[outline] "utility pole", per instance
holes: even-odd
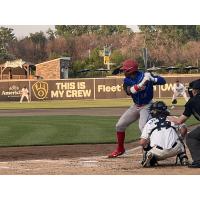
[[[91,50],[89,48],[88,52],[89,60],[91,56]]]
[[[143,57],[145,69],[145,72],[147,70],[147,66],[148,56],[147,48],[143,48]]]

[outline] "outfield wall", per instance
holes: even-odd
[[[123,77],[114,77],[110,78],[101,78],[79,79],[45,80],[20,80],[0,81],[0,101],[20,101],[20,90],[25,86],[29,89],[30,93],[30,97],[32,101],[57,100],[63,100],[94,99],[107,99],[128,98],[126,94],[124,93],[122,84],[123,82]],[[200,77],[199,75],[187,75],[173,76],[167,75],[169,76],[164,76],[167,82],[164,86],[154,86],[154,98],[172,98],[172,89],[173,85],[177,79],[187,87],[190,81],[197,79]]]

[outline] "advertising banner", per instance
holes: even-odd
[[[20,99],[20,92],[21,90],[25,85],[28,89],[29,87],[29,81],[14,81],[6,82],[4,81],[0,83],[0,101],[19,101]]]
[[[94,99],[94,84],[93,86],[94,80],[92,79],[75,79],[73,80],[52,80],[44,81],[46,80],[36,81],[32,81],[31,84],[31,100],[35,101],[38,100],[60,100],[87,99]]]
[[[127,98],[131,97],[127,96],[123,90],[123,77],[119,78],[99,78],[79,79],[45,80],[41,80],[35,81],[37,80],[17,81],[0,81],[0,101],[20,101],[20,93],[21,89],[25,86],[29,89],[30,98],[32,101],[55,100],[67,100],[90,99],[104,99]],[[154,98],[172,98],[173,93],[172,88],[176,81],[177,80],[184,84],[187,89],[189,83],[193,80],[198,79],[197,77],[186,76],[182,77],[171,77],[167,76],[169,77],[165,77],[167,84],[160,86],[154,86]]]

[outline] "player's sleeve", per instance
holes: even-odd
[[[185,88],[186,87],[182,84],[181,83],[181,88]]]
[[[143,139],[147,139],[151,136],[150,135],[152,129],[150,124],[149,121],[145,124],[145,126],[144,126],[141,136],[139,137]]]
[[[159,76],[152,75],[152,76],[154,79],[153,83],[155,84],[153,85],[162,85],[166,84],[166,81],[163,77]]]
[[[144,80],[140,83],[138,84],[134,84],[130,79],[126,78],[124,80],[123,88],[125,88],[127,90],[128,87],[130,87],[130,93],[133,94],[134,94],[140,91],[141,89],[140,85],[143,84]]]
[[[133,84],[130,79],[126,78],[124,80],[124,85],[129,86],[133,86]]]
[[[192,108],[191,103],[191,99],[189,99],[189,100],[185,105],[185,109],[183,113],[184,116],[189,117],[192,115]]]

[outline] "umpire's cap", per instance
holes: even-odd
[[[123,67],[122,65],[121,70],[123,70],[125,72],[134,72],[138,71],[138,63],[136,61],[129,59],[127,61],[126,59],[123,63]]]
[[[200,79],[199,79],[195,81],[192,85],[192,89],[200,89]]]

